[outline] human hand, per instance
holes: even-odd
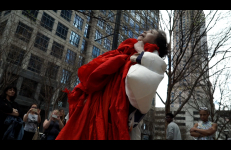
[[[41,111],[40,109],[37,109],[37,114],[39,115]]]
[[[190,132],[194,132],[198,129],[194,127],[190,129]]]
[[[138,41],[138,42],[134,44],[134,48],[138,53],[142,53],[140,52],[144,51],[144,42],[142,41]]]
[[[141,54],[138,53],[133,54],[130,58],[131,62],[136,62],[137,57]]]
[[[13,108],[13,113],[18,113],[18,110]]]
[[[33,108],[30,108],[28,112],[27,111],[28,114],[31,113]]]

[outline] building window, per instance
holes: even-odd
[[[104,23],[101,17],[100,16],[97,23],[97,27],[98,26],[102,29],[103,29]]]
[[[62,10],[61,13],[61,17],[62,17],[69,22],[70,22],[72,14],[72,10]]]
[[[57,58],[61,59],[62,57],[63,52],[64,50],[64,46],[54,41],[52,46],[51,53],[50,54]]]
[[[14,45],[11,45],[11,48],[8,54],[7,61],[8,62],[9,62],[16,65],[21,66],[22,64],[23,59],[25,54],[25,50],[22,49]]]
[[[30,20],[35,21],[36,21],[36,20],[38,13],[39,10],[23,10],[22,13],[24,15],[30,19]]]
[[[93,45],[92,58],[95,58],[99,56],[100,54],[100,49],[94,46]]]
[[[72,31],[71,33],[70,40],[69,42],[73,45],[77,47],[78,47],[79,43],[81,37],[76,33]]]
[[[85,26],[84,33],[84,37],[89,38],[89,25],[87,23]]]
[[[58,99],[58,105],[61,105],[61,107],[65,108],[67,103],[67,93],[66,93],[61,90],[60,89],[58,96],[57,101]]]
[[[87,21],[88,22],[90,22],[91,18],[91,10],[88,10]]]
[[[41,71],[41,70],[43,63],[44,59],[41,58],[35,55],[31,54],[30,60],[29,61],[28,68],[27,69],[37,73],[40,73]]]
[[[134,21],[131,17],[130,19],[130,25],[133,29],[134,25]]]
[[[193,115],[199,115],[199,112],[197,111],[193,111]]]
[[[176,117],[173,119],[178,120],[185,120],[185,117]]]
[[[129,38],[133,38],[133,33],[130,29],[128,34]]]
[[[185,114],[185,111],[181,111],[177,114]],[[176,113],[176,111],[173,112]]]
[[[86,49],[87,41],[84,39],[83,39],[81,47],[81,53],[84,54],[86,53]]]
[[[48,85],[46,85],[42,84],[40,91],[39,98],[38,97],[39,101],[44,101],[49,99],[51,97],[49,95],[53,93],[54,93],[54,88]]]
[[[127,22],[128,22],[128,16],[125,12],[125,14],[123,14],[124,21]]]
[[[3,34],[4,31],[8,20],[5,21],[1,23],[0,24],[0,35],[4,35]]]
[[[68,28],[59,22],[58,23],[57,30],[56,31],[56,35],[57,35],[63,39],[66,40],[67,35],[68,31]]]
[[[141,17],[141,24],[142,28],[145,28],[145,23],[143,19]]]
[[[130,10],[131,15],[135,18],[135,10]]]
[[[139,23],[140,21],[140,17],[137,13],[136,15],[136,19]]]
[[[138,34],[139,32],[139,26],[136,22],[135,26],[135,30]]]
[[[108,35],[112,34],[113,31],[111,26],[108,24],[106,26],[106,32]]]
[[[59,66],[55,65],[54,63],[48,62],[47,68],[46,71],[45,76],[51,79],[57,80],[56,79],[59,69]]]
[[[78,67],[79,66],[80,68],[83,64],[84,65],[85,58],[83,56],[79,55]]]
[[[105,49],[110,50],[111,45],[111,41],[107,38],[105,38],[104,43],[104,47]]]
[[[74,21],[73,25],[80,30],[82,30],[83,23],[83,19],[77,15],[75,15]]]
[[[71,50],[68,49],[67,52],[65,62],[67,62],[69,64],[74,65],[76,57],[77,54]]]
[[[102,34],[97,30],[96,29],[95,36],[95,41],[99,43],[100,45],[102,43],[102,39],[100,38],[102,38]]]
[[[106,15],[106,10],[100,10],[101,13],[105,15]]]
[[[123,42],[125,40],[123,36],[121,34],[120,37],[121,42]]]
[[[177,123],[178,126],[185,126],[187,124],[183,123]]]
[[[123,33],[126,35],[127,35],[127,30],[128,30],[127,26],[124,25],[122,28]]]
[[[62,74],[61,83],[65,84],[68,83],[69,79],[70,81],[71,72],[65,69],[63,69]]]
[[[77,86],[80,82],[79,78],[80,77],[76,76],[76,80],[75,81],[74,86]]]
[[[199,118],[194,117],[194,121],[199,121],[201,119]]]
[[[40,49],[41,50],[45,51],[46,53],[47,49],[49,42],[50,38],[49,38],[42,34],[38,32],[36,37],[34,46]]]
[[[25,78],[23,78],[23,80],[20,91],[19,90],[19,95],[34,99],[35,94],[38,83],[35,81]]]
[[[15,36],[20,39],[28,43],[31,37],[33,30],[34,29],[20,22],[19,23],[17,27]]]
[[[87,11],[85,10],[78,10],[79,12],[84,13]]]
[[[110,10],[109,9],[108,17],[110,21],[114,21],[114,13]]]
[[[47,13],[43,12],[43,17],[42,15],[41,24],[40,22],[41,26],[42,26],[47,29],[47,30],[52,31],[54,23],[54,21],[55,19],[49,15]]]
[[[11,12],[11,10],[7,10],[4,12],[4,16],[5,16]]]
[[[155,22],[158,23],[158,17],[159,16],[155,15]]]

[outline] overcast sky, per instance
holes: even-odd
[[[220,21],[217,23],[216,24],[213,29],[212,29],[207,33],[207,37],[208,45],[212,44],[211,43],[209,40],[213,35],[220,31],[226,29],[229,25],[230,27],[231,16],[226,16],[227,15],[227,11],[225,10],[220,10],[219,13],[220,13],[227,18],[223,19],[223,21]],[[165,102],[166,98],[167,88],[168,80],[166,73],[164,78],[158,87],[157,91],[158,93]],[[164,107],[164,105],[161,101],[157,95],[156,96],[156,107]],[[219,56],[215,56],[217,57],[208,65],[210,66],[220,58]],[[215,99],[219,99],[219,95],[218,91],[215,91],[214,97]],[[167,14],[165,10],[160,10],[163,15],[164,18],[168,17],[167,16]],[[204,10],[205,15],[206,17],[209,12],[209,10]],[[209,22],[206,18],[206,25]],[[227,45],[227,47],[231,47],[231,43],[230,45]],[[213,78],[211,78],[210,80],[212,83],[213,79]],[[166,64],[167,63],[167,59],[165,59]],[[211,75],[211,70],[210,73]],[[222,63],[221,65],[223,65]],[[169,39],[169,36],[168,37]]]

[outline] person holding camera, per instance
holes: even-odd
[[[46,140],[55,140],[61,130],[64,126],[61,119],[60,118],[60,114],[59,110],[55,109],[57,110],[55,110],[52,112],[49,121],[47,118],[44,122],[43,125],[44,131],[45,136],[46,134]]]
[[[23,120],[25,123],[24,131],[24,135],[22,140],[32,140],[33,137],[36,131],[37,131],[38,125],[41,122],[40,111],[42,111],[37,108],[37,104],[32,104],[28,112],[24,115]]]

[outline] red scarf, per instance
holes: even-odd
[[[127,39],[119,45],[118,49],[107,52],[101,55],[94,59],[90,62],[82,66],[78,69],[78,76],[81,82],[71,92],[66,89],[64,91],[68,93],[69,113],[69,119],[66,125],[61,131],[55,140],[130,140],[129,132],[128,127],[128,119],[129,101],[126,95],[125,90],[125,79],[128,71],[131,65],[135,64],[130,61],[130,57],[134,54],[137,53],[134,48],[134,44],[138,41],[135,39]],[[156,46],[158,45],[146,43],[143,50],[151,52],[160,49]]]

